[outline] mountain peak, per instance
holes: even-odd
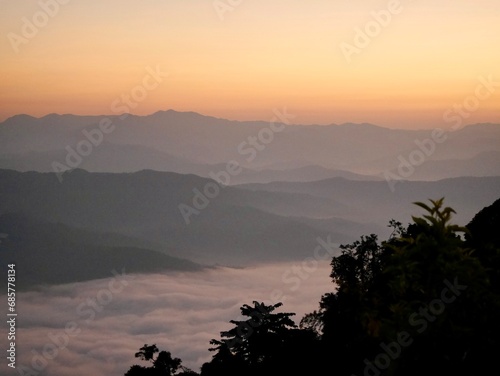
[[[36,119],[36,118],[30,115],[26,114],[18,114],[8,118],[3,122],[6,123],[12,123],[16,124],[19,123],[21,124],[26,121],[32,121]]]
[[[378,125],[376,125],[369,123],[343,123],[337,126],[343,127],[360,128],[385,128]]]

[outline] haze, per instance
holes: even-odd
[[[0,326],[1,375],[116,376],[137,372],[135,353],[145,344],[156,345],[202,376],[211,376],[228,365],[229,374],[313,374],[326,364],[329,374],[357,374],[370,357],[397,360],[383,369],[392,374],[447,369],[446,362],[465,370],[493,364],[500,349],[496,318],[500,315],[499,241],[500,193],[500,0],[438,0],[197,0],[58,0],[0,1],[0,269],[6,272],[0,280],[0,300],[13,318]],[[439,321],[406,352],[387,352],[382,343],[401,345],[402,325],[418,310],[436,307],[441,302]],[[245,305],[255,303],[258,330],[237,334],[244,347],[221,346],[215,358],[209,342],[246,316]],[[454,305],[444,299],[442,281],[458,281],[467,288]],[[289,330],[286,313],[276,322],[273,309],[297,314],[292,318],[302,329]],[[150,365],[171,371],[162,353]],[[388,355],[377,355],[379,342]],[[284,306],[264,308],[259,302]]]
[[[347,60],[340,46],[344,42],[355,46],[356,28],[364,29],[373,19],[372,11],[388,11],[390,1],[359,2],[322,0],[313,2],[276,0],[268,1],[233,1],[231,7],[227,1],[149,1],[111,0],[106,2],[88,1],[69,1],[44,23],[42,18],[36,35],[25,42],[11,42],[10,32],[22,37],[23,17],[30,19],[41,9],[37,2],[2,2],[0,29],[0,73],[2,77],[0,85],[0,121],[20,112],[40,117],[49,113],[111,114],[110,104],[118,97],[129,92],[144,76],[146,67],[160,67],[169,77],[129,112],[142,115],[169,108],[236,120],[268,120],[272,108],[286,106],[297,115],[293,122],[303,124],[325,124],[351,122],[368,122],[395,128],[425,128],[443,126],[443,113],[475,91],[479,76],[500,78],[500,43],[499,2],[495,0],[396,1],[396,11],[377,33],[376,26],[366,46]],[[466,119],[468,123],[491,122],[499,117],[498,103],[492,96]]]
[[[49,361],[41,375],[77,376],[94,375],[122,375],[136,360],[133,355],[139,345],[156,342],[160,346],[181,356],[185,365],[198,371],[203,362],[209,361],[213,354],[208,351],[210,339],[219,337],[219,332],[230,328],[229,320],[238,318],[240,314],[239,307],[253,299],[273,304],[272,295],[275,288],[283,291],[284,312],[297,312],[295,319],[297,324],[304,314],[315,308],[322,294],[331,291],[333,286],[329,278],[329,263],[325,260],[299,284],[281,277],[297,263],[284,263],[245,269],[233,269],[223,268],[194,273],[170,273],[142,275],[132,275],[125,271],[124,280],[128,284],[112,296],[112,300],[99,311],[86,303],[88,299],[95,299],[102,290],[108,288],[110,278],[81,283],[62,285],[19,294],[19,309],[24,312],[20,331],[22,339],[19,343],[19,366],[30,366],[33,351],[40,351],[50,338],[64,333],[64,323],[72,322],[77,325],[78,334],[71,337],[66,348],[54,359]],[[8,336],[3,325],[0,331],[3,337]]]

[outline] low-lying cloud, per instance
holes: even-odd
[[[17,371],[6,367],[8,375],[18,375],[21,366],[28,367],[39,375],[64,376],[96,376],[123,375],[131,365],[141,363],[134,355],[142,345],[156,343],[161,350],[166,350],[183,360],[183,365],[198,371],[203,363],[210,360],[213,354],[208,351],[210,338],[219,338],[219,332],[232,327],[228,320],[241,318],[239,307],[254,300],[275,303],[276,291],[280,291],[283,311],[298,313],[294,320],[298,323],[303,315],[316,309],[322,294],[334,289],[329,277],[330,269],[328,260],[322,260],[315,270],[303,271],[299,276],[290,272],[294,264],[285,263],[242,269],[218,268],[204,271],[147,275],[126,275],[123,289],[110,292],[110,282],[113,278],[81,283],[48,287],[18,295]],[[53,359],[42,358],[44,349],[53,355]],[[38,353],[37,363],[31,363]],[[295,277],[292,284],[289,276]]]

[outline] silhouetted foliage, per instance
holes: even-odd
[[[494,362],[493,352],[499,350],[498,339],[500,332],[496,317],[500,312],[500,298],[498,289],[492,287],[486,266],[482,264],[475,251],[469,248],[460,233],[468,233],[467,229],[450,223],[454,210],[444,206],[444,199],[430,201],[431,205],[415,203],[427,213],[420,217],[413,217],[413,222],[405,229],[395,221],[391,223],[395,230],[390,239],[379,244],[374,236],[362,237],[360,241],[344,247],[342,254],[332,260],[332,277],[337,286],[337,292],[323,295],[319,312],[314,313],[322,328],[322,344],[339,355],[336,369],[340,375],[363,374],[377,374],[383,371],[388,374],[401,375],[438,374],[472,375],[484,370]]]
[[[220,333],[221,338],[211,340],[213,359],[202,366],[201,376],[298,374],[351,376],[360,375],[439,375],[446,374],[469,376],[487,374],[496,366],[496,358],[500,350],[500,244],[499,240],[500,220],[500,200],[477,214],[466,228],[450,223],[455,210],[444,205],[444,199],[414,203],[424,211],[424,215],[412,217],[413,222],[406,227],[393,219],[389,223],[393,234],[385,241],[380,242],[375,234],[364,236],[351,244],[341,246],[341,254],[332,259],[330,276],[335,285],[334,291],[323,295],[318,310],[304,316],[297,327],[292,319],[293,313],[275,312],[282,304],[267,305],[256,301],[251,305],[243,305],[240,310],[244,320],[231,320],[232,328]],[[170,353],[158,352],[156,346],[145,345],[135,356],[152,363],[153,367],[132,366],[127,375],[156,375],[155,368],[168,375],[174,374],[180,367],[180,360],[171,358]]]
[[[490,206],[484,208],[478,213],[474,217],[468,225],[466,226],[469,231],[466,237],[469,244],[500,248],[500,198]]]
[[[241,306],[241,314],[249,319],[241,321],[230,320],[234,327],[227,331],[221,332],[221,340],[212,339],[210,343],[216,346],[209,350],[216,352],[211,362],[203,365],[202,375],[245,375],[256,374],[263,375],[279,373],[288,369],[297,371],[301,368],[295,363],[291,364],[289,359],[298,359],[308,354],[309,350],[313,349],[317,341],[315,333],[309,330],[298,329],[291,317],[294,313],[274,313],[283,303],[268,305],[255,301],[252,306],[248,305]]]
[[[478,260],[466,246],[460,233],[466,233],[467,229],[450,223],[454,210],[443,206],[444,199],[432,201],[430,206],[423,203],[416,203],[428,213],[420,217],[413,217],[414,224],[409,227],[407,233],[399,239],[396,245],[388,245],[394,250],[384,270],[384,290],[378,293],[374,319],[380,326],[378,339],[387,341],[396,339],[399,332],[407,332],[411,337],[411,345],[404,348],[399,357],[392,362],[389,369],[400,374],[417,375],[431,371],[459,374],[470,374],[477,370],[477,360],[471,362],[475,355],[485,350],[484,345],[487,341],[485,328],[494,323],[485,314],[489,303],[499,299],[489,294],[490,286],[485,270]]]
[[[172,358],[171,353],[166,351],[160,351],[155,344],[151,345],[145,344],[134,356],[151,364],[150,368],[137,365],[132,366],[126,374],[125,372],[125,376],[169,376],[176,375],[193,376],[198,374],[187,368],[180,365],[183,362],[178,358]],[[183,372],[177,373],[180,369]],[[155,359],[155,354],[157,355]]]
[[[500,199],[489,206],[481,210],[472,220],[467,226],[468,232],[466,235],[466,242],[467,246],[475,250],[475,255],[481,262],[488,272],[493,288],[500,292]]]

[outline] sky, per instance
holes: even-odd
[[[103,115],[125,112],[144,115],[161,110],[193,111],[212,116],[236,120],[269,120],[274,108],[288,107],[297,116],[293,121],[299,124],[339,124],[349,122],[367,122],[394,128],[430,128],[442,125],[444,112],[474,96],[482,77],[500,81],[500,2],[496,0],[381,0],[365,1],[335,0],[144,0],[139,2],[130,0],[85,1],[79,0],[2,1],[0,5],[0,121],[19,113],[41,116],[51,113],[65,113]],[[464,116],[467,123],[494,122],[500,120],[500,84],[494,94],[479,100],[473,111]]]
[[[144,344],[156,344],[160,350],[170,351],[174,357],[182,358],[183,365],[199,372],[202,364],[210,360],[213,354],[209,351],[211,338],[220,339],[220,332],[233,328],[229,321],[247,319],[240,315],[240,307],[255,300],[267,304],[275,304],[274,295],[278,289],[283,305],[276,311],[297,313],[293,318],[297,325],[304,315],[319,308],[319,301],[323,294],[335,290],[329,275],[331,268],[328,260],[323,260],[316,269],[304,274],[302,280],[292,282],[282,276],[294,266],[292,262],[241,269],[220,268],[196,272],[149,275],[134,275],[120,272],[112,286],[114,293],[106,295],[113,278],[43,288],[39,290],[19,294],[17,301],[21,319],[18,324],[17,370],[29,374],[29,368],[40,376],[50,375],[69,376],[98,376],[123,375],[132,365],[142,363],[133,356]],[[2,362],[0,369],[2,375],[18,374]],[[7,338],[6,325],[1,325],[0,332],[2,338]],[[87,302],[92,298],[96,305]]]

